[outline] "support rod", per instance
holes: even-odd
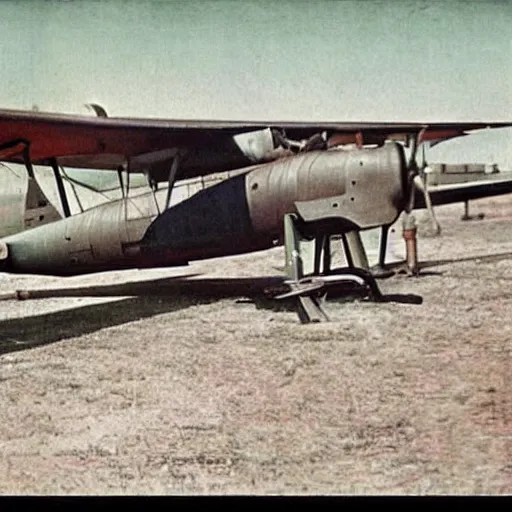
[[[381,269],[385,269],[385,260],[388,240],[388,236],[390,225],[383,225],[381,229],[381,234],[379,248],[379,254],[378,265]]]
[[[347,264],[348,267],[352,268],[354,267],[354,263],[350,249],[347,238],[345,233],[344,232],[341,236],[344,250],[345,257]]]
[[[120,185],[122,196],[123,200],[125,197],[125,193],[123,176],[122,174],[123,170],[121,166],[117,169],[118,178]]]
[[[325,235],[322,242],[323,248],[323,267],[322,271],[324,275],[328,275],[331,270],[331,243],[329,235]]]
[[[345,236],[346,236],[347,244],[350,250],[349,251],[351,254],[353,265],[358,268],[369,269],[369,265],[364,246],[362,242],[361,236],[359,230],[352,230],[354,231],[347,232]]]
[[[129,162],[127,167],[126,174],[126,194],[127,198],[129,196],[130,188],[130,174],[131,174]]]
[[[388,242],[388,237],[390,226],[388,225],[383,225],[381,228],[381,234],[379,244],[379,253],[378,260],[377,264],[372,267],[371,270],[372,275],[376,278],[384,278],[392,276],[395,273],[391,270],[386,268],[385,262],[387,246]]]
[[[468,220],[471,218],[469,214],[469,202],[470,201],[466,200],[464,202],[464,213],[462,217],[461,216],[461,220]]]
[[[314,246],[315,249],[314,254],[314,264],[313,275],[319,275],[320,271],[322,251],[324,246],[324,235],[318,235],[315,237]]]
[[[35,178],[33,166],[30,157],[30,147],[28,143],[23,149],[22,152],[23,159],[28,173],[29,178]]]
[[[70,217],[71,213],[67,196],[64,186],[62,178],[60,174],[58,164],[55,158],[51,158],[51,166],[53,170],[54,174],[63,211],[65,217]]]
[[[167,210],[170,206],[172,190],[173,189],[180,161],[180,155],[179,151],[173,159],[169,174],[168,181],[168,187],[166,199],[165,206],[164,210]]]
[[[300,236],[295,224],[295,214],[285,214],[284,218],[285,266],[287,276],[292,280],[297,281],[303,277],[303,270],[302,259],[300,253]]]

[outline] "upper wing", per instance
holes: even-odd
[[[239,134],[272,128],[285,133],[288,139],[302,140],[324,131],[332,142],[337,144],[356,143],[378,144],[389,138],[405,140],[408,135],[417,133],[424,127],[423,140],[439,140],[464,135],[467,131],[489,127],[500,127],[511,126],[512,122],[496,123],[371,123],[293,122],[198,121],[151,119],[91,117],[85,116],[10,110],[0,110],[0,161],[22,162],[19,146],[29,144],[30,158],[34,164],[45,164],[54,157],[63,165],[101,169],[116,169],[128,159],[173,149],[186,152],[178,175],[181,179],[208,173],[242,167],[254,161],[233,138]]]

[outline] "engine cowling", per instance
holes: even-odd
[[[321,151],[300,154],[294,157],[276,162],[272,165],[259,168],[247,175],[246,191],[252,224],[255,230],[261,232],[281,230],[284,214],[296,211],[305,222],[314,222],[329,219],[339,219],[349,222],[359,229],[365,229],[391,223],[397,218],[403,207],[406,184],[406,168],[403,147],[395,143],[390,143],[378,148],[366,148],[348,151],[339,150]]]

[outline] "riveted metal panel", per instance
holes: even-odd
[[[394,222],[402,209],[404,201],[406,170],[403,148],[394,142],[378,148],[364,149],[346,152],[343,161],[343,178],[345,182],[344,192],[340,194],[327,194],[322,198],[305,201],[297,201],[296,206],[298,212],[306,222],[311,222],[331,218],[337,218],[346,219],[360,228],[364,229]]]
[[[295,212],[295,202],[310,200],[333,194],[343,194],[345,185],[344,172],[344,155],[337,151],[315,151],[284,159],[261,167],[248,174],[246,180],[248,204],[252,223],[254,230],[258,232],[271,231],[282,228],[283,217],[287,213]]]
[[[272,232],[281,228],[283,216],[287,213],[298,212],[305,221],[310,222],[332,218],[340,218],[347,219],[358,226],[364,228],[394,221],[402,208],[405,183],[405,161],[402,147],[394,143],[377,148],[348,151],[338,150],[312,152],[278,161],[261,167],[248,174],[246,180],[248,204],[253,227],[256,232]]]
[[[67,275],[93,271],[98,267],[104,267],[110,263],[122,261],[124,257],[124,243],[140,240],[154,217],[150,216],[130,221],[126,217],[126,200],[119,200],[92,208],[83,213],[66,218],[56,222],[16,234],[4,239],[9,249],[9,263],[7,269],[11,271],[20,271],[45,274]],[[131,205],[144,198],[135,197],[129,200]]]

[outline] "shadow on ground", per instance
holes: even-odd
[[[113,285],[71,288],[28,290],[18,291],[17,295],[22,299],[33,299],[75,297],[121,297],[119,301],[78,307],[61,311],[34,316],[7,320],[0,322],[0,354],[28,349],[92,333],[101,329],[184,309],[197,304],[206,304],[227,298],[240,299],[254,303],[257,308],[264,308],[276,311],[295,311],[293,302],[278,302],[265,296],[268,287],[282,286],[283,278],[200,279],[185,279],[167,278],[163,279]]]
[[[116,326],[161,314],[177,311],[198,304],[205,304],[228,298],[237,299],[241,302],[251,302],[259,309],[266,309],[278,312],[297,312],[296,298],[276,301],[272,297],[289,290],[282,277],[230,278],[213,278],[189,279],[195,276],[180,276],[180,278],[170,278],[110,285],[30,290],[21,290],[3,297],[4,300],[22,300],[73,297],[120,297],[120,301],[91,305],[87,305],[61,311],[34,316],[7,320],[0,322],[0,354],[28,349],[88,334],[109,327]],[[329,293],[329,298],[339,303],[364,298],[365,291],[344,289],[341,294]],[[414,304],[421,304],[421,297],[410,295],[383,295],[379,302],[396,302]]]
[[[460,263],[473,261],[477,261],[483,263],[490,263],[499,261],[507,259],[512,259],[512,252],[506,252],[504,253],[500,253],[487,255],[477,256],[471,256],[458,258],[434,260],[420,262],[420,269],[429,268],[449,264],[456,263]]]

